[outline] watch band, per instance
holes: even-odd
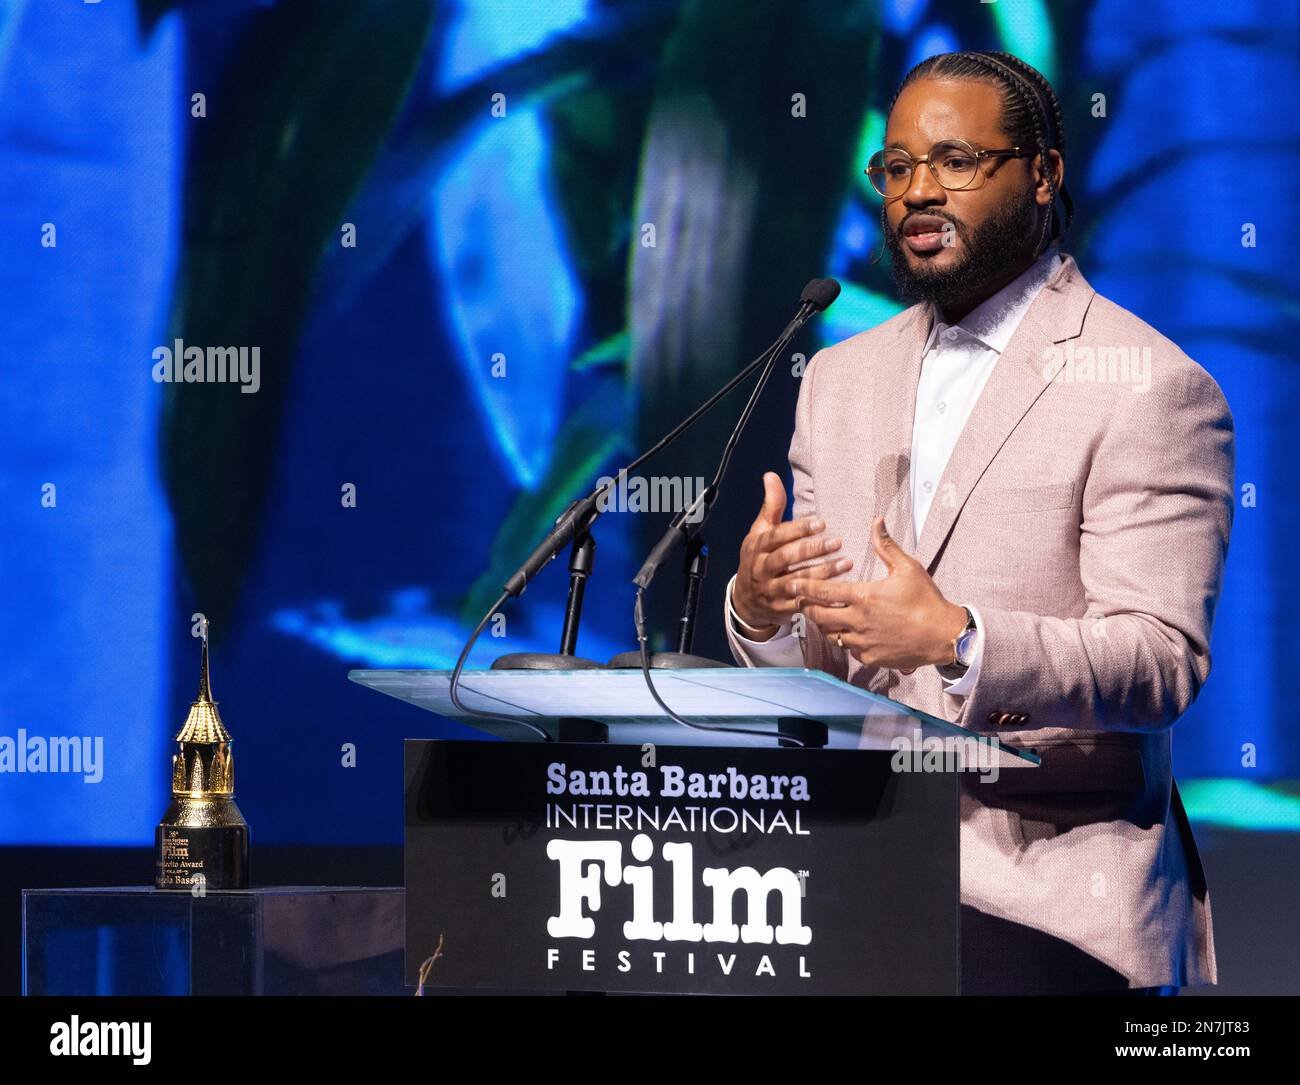
[[[967,623],[950,642],[953,652],[953,661],[938,668],[941,676],[949,680],[955,680],[964,676],[969,669],[969,664],[962,662],[960,658],[959,645],[962,639],[968,634],[976,631],[978,627],[973,614],[969,607],[962,605],[967,617]]]

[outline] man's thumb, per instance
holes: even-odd
[[[764,491],[764,500],[755,524],[765,524],[773,527],[780,524],[784,517],[787,501],[786,491],[779,476],[773,472],[767,472],[763,475]]]
[[[877,554],[891,574],[905,560],[907,556],[887,532],[884,517],[878,517],[873,521],[872,530],[872,544]]]

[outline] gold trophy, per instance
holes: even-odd
[[[199,692],[176,739],[181,749],[172,758],[172,800],[155,833],[156,874],[155,883],[158,889],[245,889],[249,879],[249,828],[233,799],[233,744],[211,696],[209,672],[208,622],[203,620]]]

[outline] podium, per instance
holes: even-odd
[[[956,993],[960,990],[958,790],[1006,771],[1033,771],[1037,757],[813,670],[721,668],[655,672],[656,689],[678,715],[722,729],[690,730],[663,716],[637,670],[473,671],[462,674],[461,702],[502,719],[463,716],[450,702],[446,671],[352,671],[351,680],[440,714],[460,718],[500,741],[407,740],[405,751],[406,984],[441,990],[758,994]],[[568,730],[608,741],[556,741]],[[514,719],[525,719],[554,738],[548,742]],[[800,748],[781,748],[781,735],[797,736]]]

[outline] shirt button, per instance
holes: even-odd
[[[936,404],[936,408],[939,412],[943,412],[946,408],[946,401],[940,401]]]
[[[923,490],[928,493],[932,490],[933,486],[932,482],[927,480],[928,481],[923,482]]]
[[[953,328],[949,328],[943,332],[943,338],[949,341],[956,339],[959,333],[957,329]]]

